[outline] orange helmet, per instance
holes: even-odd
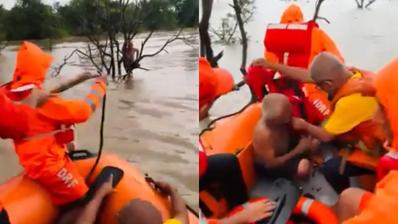
[[[13,76],[13,80],[11,84],[11,91],[23,91],[27,89],[34,86],[41,87],[41,86],[45,79],[46,73],[53,59],[51,55],[45,52],[36,45],[30,42],[24,41],[20,47],[17,56],[16,65],[15,70]]]
[[[304,21],[303,14],[299,6],[295,5],[296,4],[291,4],[282,14],[280,22],[283,23],[300,23]]]

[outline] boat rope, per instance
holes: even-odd
[[[233,116],[234,116],[241,113],[252,104],[254,103],[253,99],[251,99],[245,106],[238,111],[233,113],[222,116],[215,119],[210,122],[207,127],[200,132],[199,137],[201,137],[205,132],[210,131],[213,129],[213,124],[220,120]]]
[[[100,127],[100,132],[99,147],[97,156],[96,160],[86,178],[86,180],[89,180],[93,174],[99,162],[102,155],[104,140],[104,124],[105,120],[106,104],[106,97],[107,95],[105,94],[102,101],[102,111]]]

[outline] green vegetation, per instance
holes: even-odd
[[[123,23],[132,23],[137,24],[133,32],[137,32],[151,30],[166,30],[175,29],[178,27],[193,27],[197,25],[198,17],[198,0],[141,0],[137,1],[119,0],[71,0],[68,5],[60,6],[59,2],[51,6],[47,5],[38,0],[18,0],[15,6],[11,10],[6,10],[0,4],[0,40],[44,39],[47,38],[59,38],[67,36],[86,36],[93,33],[107,33],[111,28],[116,32],[122,32],[124,27],[130,27]],[[121,15],[120,11],[126,12]],[[121,10],[121,6],[126,7]]]

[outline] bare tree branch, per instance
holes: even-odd
[[[369,0],[368,4],[366,4],[365,8],[367,8],[377,0]]]
[[[77,49],[76,49],[74,50],[68,55],[64,57],[63,62],[59,65],[53,68],[53,72],[51,73],[51,77],[55,77],[59,75],[64,66],[69,64],[73,62],[69,62],[70,58],[75,54],[77,53]]]
[[[181,40],[184,39],[180,37],[181,33],[182,33],[183,29],[180,29],[177,33],[176,35],[169,39],[164,43],[162,47],[155,52],[151,54],[147,54],[143,55],[143,52],[142,54],[143,49],[142,47],[142,51],[139,53],[142,55],[135,61],[139,62],[143,59],[147,57],[152,57],[157,55],[163,51],[164,51],[167,46],[171,43],[177,40]],[[145,43],[150,39],[148,38],[143,42]]]
[[[364,0],[355,0],[357,4],[358,9],[359,8],[363,8],[364,2]],[[359,2],[360,1],[362,2]]]
[[[322,3],[326,0],[317,0],[316,3],[315,12],[313,17],[313,21],[315,21],[319,18],[319,14]]]
[[[210,36],[208,32],[209,28],[209,22],[211,15],[213,3],[213,0],[202,0],[202,18],[199,24],[200,46],[200,54],[202,57],[206,57],[212,66],[213,67],[218,67],[218,63],[215,59],[213,50],[211,46],[211,41]]]

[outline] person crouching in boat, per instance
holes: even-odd
[[[398,78],[397,74],[398,68],[398,59],[395,59],[377,73],[373,80],[369,79],[359,80],[355,86],[365,95],[376,96],[381,109],[381,113],[384,123],[385,129],[390,133],[389,138],[385,145],[389,152],[380,159],[377,170],[381,169],[381,173],[380,180],[377,184],[374,193],[356,188],[351,188],[347,189],[341,194],[338,202],[335,206],[335,210],[341,222],[345,224],[389,223],[398,223],[398,219],[396,213],[396,209],[398,206],[398,161],[397,157],[398,145],[398,117],[396,112],[398,109],[398,104],[396,100],[398,96],[397,85],[398,87]]]
[[[227,93],[233,89],[234,82],[231,74],[225,70],[218,68],[212,68],[210,64],[206,59],[201,57],[199,60],[199,121],[207,117],[208,117],[208,113],[215,100],[220,96]]]
[[[29,127],[20,138],[14,138],[15,150],[18,156],[20,164],[24,167],[25,175],[35,181],[41,184],[50,194],[52,201],[55,205],[65,205],[74,202],[83,198],[87,192],[88,188],[83,178],[66,153],[66,144],[73,140],[71,130],[68,126],[86,121],[96,109],[105,93],[106,86],[104,77],[97,79],[92,87],[92,90],[84,100],[67,100],[55,95],[51,95],[38,102],[35,99],[46,95],[42,88],[46,73],[52,60],[52,56],[44,52],[37,46],[29,42],[23,42],[17,54],[17,60],[16,67],[14,72],[13,81],[3,87],[9,98],[22,107],[26,114]],[[20,117],[12,116],[9,120],[18,120]]]
[[[256,173],[261,176],[265,175],[276,176],[282,176],[290,178],[297,178],[301,179],[307,177],[310,171],[311,167],[309,160],[301,156],[306,151],[316,150],[319,145],[319,141],[309,136],[301,136],[292,129],[291,123],[293,119],[292,114],[291,105],[287,97],[282,94],[274,93],[265,96],[262,102],[262,116],[255,128],[253,138],[253,144],[255,160]]]
[[[376,158],[384,153],[382,145],[388,137],[379,121],[374,115],[378,110],[378,105],[375,97],[363,96],[351,87],[351,83],[372,76],[372,74],[355,69],[349,69],[342,64],[336,57],[328,53],[322,53],[314,58],[309,71],[300,68],[288,66],[281,64],[270,63],[262,59],[256,60],[254,64],[270,67],[279,71],[283,74],[289,77],[314,83],[321,89],[328,93],[332,108],[331,114],[322,127],[315,126],[302,119],[294,119],[293,125],[296,129],[304,131],[324,142],[337,141],[344,148],[359,150]],[[339,169],[341,165],[342,157],[336,157],[329,160],[324,164],[323,169],[326,178],[338,193],[350,186],[348,176],[357,176],[369,174],[374,174],[374,172],[366,167],[361,167],[349,162],[345,163],[345,168],[341,174]]]

